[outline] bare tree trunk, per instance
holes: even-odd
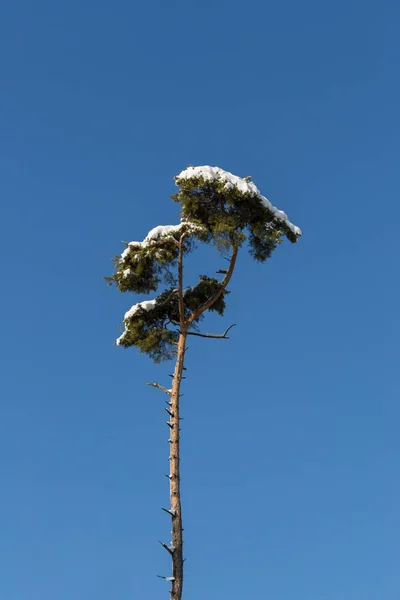
[[[191,323],[213,304],[224,291],[231,278],[235,265],[237,254],[237,248],[233,251],[228,270],[217,292],[186,320],[185,315],[183,284],[183,243],[186,234],[182,234],[178,245],[179,249],[178,266],[178,288],[180,323],[180,332],[177,347],[177,358],[173,376],[172,387],[170,391],[157,384],[154,386],[160,388],[170,396],[169,407],[170,447],[170,471],[169,475],[170,483],[170,508],[169,512],[172,520],[172,540],[170,548],[164,545],[172,556],[172,573],[170,594],[172,600],[181,600],[183,588],[183,535],[180,484],[180,388],[183,375],[187,336],[188,336]],[[224,335],[218,337],[226,337],[227,330]]]
[[[170,415],[170,458],[170,495],[172,526],[172,545],[171,549],[172,561],[172,571],[171,600],[181,600],[182,596],[183,582],[183,535],[180,486],[180,418],[179,414],[180,404],[180,387],[183,375],[187,333],[184,310],[183,279],[183,246],[185,234],[180,237],[179,245],[178,272],[178,292],[179,298],[180,332],[177,349],[177,357],[171,390]]]
[[[171,549],[172,557],[172,575],[171,600],[181,600],[182,596],[183,580],[183,555],[182,520],[180,486],[180,423],[179,412],[180,386],[183,374],[186,343],[186,334],[182,333],[179,338],[176,363],[171,394],[170,439],[170,494],[172,525],[172,545]]]

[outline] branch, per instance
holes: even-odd
[[[211,307],[218,299],[222,294],[227,286],[232,276],[234,269],[238,253],[238,248],[234,248],[232,256],[229,262],[229,267],[225,276],[221,283],[221,284],[217,291],[201,306],[195,311],[191,314],[187,321],[187,325],[190,325],[201,316],[201,314]]]
[[[167,550],[171,556],[172,554],[173,556],[173,550],[168,545],[163,542],[159,541],[159,542],[163,548]]]
[[[163,510],[165,512],[169,514],[173,517],[175,517],[176,513],[176,512],[177,511],[168,509],[164,508],[161,508],[161,510]]]
[[[174,327],[175,326],[179,325],[179,322],[175,321],[172,319],[168,319],[164,324],[164,328],[167,328],[171,323]],[[169,297],[169,300],[172,296],[172,293]]]
[[[230,339],[227,335],[228,331],[235,326],[236,326],[236,324],[232,324],[234,325],[229,326],[223,334],[203,334],[195,332],[188,332],[188,335],[192,335],[200,337],[218,339]]]
[[[171,396],[171,391],[157,383],[158,382],[153,383],[149,382],[146,382],[146,385],[153,387],[162,391],[168,395]]]

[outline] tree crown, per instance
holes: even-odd
[[[263,262],[269,258],[276,247],[285,236],[290,242],[296,243],[302,231],[290,222],[286,214],[275,207],[260,192],[250,177],[241,178],[217,167],[189,167],[174,178],[179,191],[171,198],[180,205],[181,222],[177,225],[158,226],[151,230],[142,242],[128,242],[122,254],[114,257],[115,273],[106,279],[109,284],[115,284],[121,292],[149,293],[158,289],[162,283],[167,287],[155,298],[135,304],[124,316],[125,330],[115,343],[125,347],[134,346],[146,353],[157,362],[174,357],[179,332],[178,328],[183,321],[188,330],[196,328],[206,310],[212,310],[223,316],[225,306],[226,286],[232,274],[237,254],[246,241],[251,254],[256,261]],[[184,289],[177,286],[178,259],[191,252],[198,242],[214,245],[221,254],[229,257],[229,266],[222,281],[202,274],[194,286]]]

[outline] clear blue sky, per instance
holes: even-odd
[[[250,175],[265,194],[304,230],[299,245],[283,244],[267,265],[254,265],[245,254],[239,262],[226,319],[205,326],[217,332],[236,321],[230,341],[192,340],[183,403],[183,492],[187,563],[184,600],[398,600],[400,595],[399,430],[399,271],[398,267],[400,88],[399,4],[395,1],[321,0],[165,2],[16,0],[2,3],[0,23],[1,84],[0,109],[2,329],[2,386],[0,420],[0,598],[6,600],[156,600],[168,597],[166,584],[154,575],[169,574],[169,559],[156,541],[169,539],[169,520],[159,509],[168,502],[167,437],[162,394],[145,386],[145,380],[169,381],[170,364],[156,366],[143,355],[112,346],[123,314],[137,299],[106,287],[101,277],[112,272],[111,257],[123,248],[119,240],[141,239],[152,226],[177,222],[177,207],[168,198],[174,191],[173,176],[190,164],[215,164],[242,176]]]

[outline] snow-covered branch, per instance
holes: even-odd
[[[199,225],[187,221],[183,221],[177,225],[159,225],[150,230],[142,242],[136,241],[132,241],[128,243],[126,248],[121,255],[122,264],[130,253],[140,249],[147,248],[157,245],[162,241],[169,240],[177,243],[180,236],[184,233],[191,234],[203,231],[203,228]]]
[[[151,310],[155,308],[157,299],[153,299],[151,300],[143,301],[135,304],[126,312],[123,319],[125,326],[125,330],[119,338],[115,342],[117,346],[122,345],[125,337],[127,334],[127,329],[126,327],[128,323],[130,318],[132,318],[140,309],[147,311]]]
[[[251,181],[249,177],[242,178],[235,175],[218,167],[213,167],[207,166],[189,167],[180,173],[175,179],[178,185],[180,181],[202,178],[206,182],[224,182],[224,189],[229,190],[236,188],[243,194],[258,198],[262,204],[272,215],[276,220],[284,223],[289,230],[298,238],[302,233],[299,227],[291,223],[286,213],[273,206],[271,202],[264,196],[261,193],[255,184]]]

